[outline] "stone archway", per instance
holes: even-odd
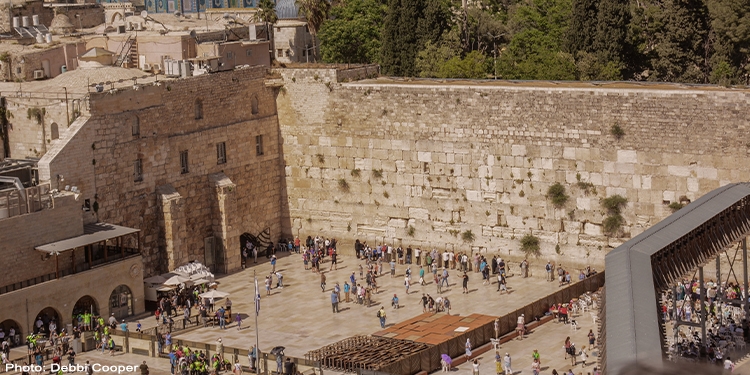
[[[113,25],[117,22],[119,21],[123,21],[124,23],[123,14],[119,12],[114,12],[111,17],[110,24]]]
[[[37,313],[34,321],[33,326],[34,333],[43,333],[50,334],[50,329],[51,323],[55,322],[53,327],[59,333],[62,328],[62,316],[55,308],[51,307],[46,307]]]
[[[6,319],[0,323],[0,329],[2,329],[3,335],[3,340],[10,339],[11,346],[15,346],[19,345],[22,341],[23,333],[21,330],[21,326],[15,321],[11,319]]]
[[[132,291],[127,285],[120,285],[114,289],[110,295],[109,301],[110,313],[114,315],[116,319],[120,320],[129,316],[134,315],[134,303]]]
[[[93,297],[88,295],[85,295],[78,299],[78,300],[75,304],[72,311],[72,317],[75,325],[78,321],[79,314],[81,316],[87,313],[96,316],[99,314],[99,310],[97,301]]]

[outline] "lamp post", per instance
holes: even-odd
[[[502,33],[498,35],[495,36],[488,32],[487,34],[493,41],[493,57],[494,65],[493,63],[494,77],[495,81],[497,78],[497,54],[496,39],[500,37],[505,35],[507,33]]]

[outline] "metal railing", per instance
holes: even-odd
[[[54,207],[54,201],[50,192],[51,191],[49,182],[24,189],[25,195],[25,199],[18,189],[9,189],[0,191],[0,220],[21,215],[40,211],[44,209],[50,209]]]

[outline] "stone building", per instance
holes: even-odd
[[[0,177],[17,177],[23,188],[0,181],[0,231],[3,245],[0,249],[4,270],[0,276],[0,325],[7,334],[11,327],[15,329],[20,343],[33,328],[36,319],[41,317],[46,326],[53,318],[60,330],[70,324],[72,315],[84,311],[92,311],[108,316],[113,313],[118,319],[144,312],[142,260],[138,252],[139,230],[103,223],[85,223],[82,213],[83,200],[78,193],[70,191],[53,192],[48,184],[36,184],[32,163],[0,162]]]
[[[146,85],[113,93],[91,93],[89,100],[90,113],[78,118],[39,161],[40,179],[51,183],[53,188],[62,188],[58,176],[64,176],[64,184],[78,186],[82,199],[90,201],[98,220],[142,229],[142,246],[147,275],[170,270],[191,260],[198,260],[218,272],[233,272],[240,268],[240,237],[244,232],[256,235],[267,229],[275,241],[281,234],[282,159],[275,102],[276,88],[266,86],[266,67],[254,67],[226,72]]]

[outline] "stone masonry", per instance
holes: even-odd
[[[743,110],[750,104],[750,91],[718,88],[687,88],[677,85],[594,85],[583,83],[503,83],[372,80],[347,83],[346,70],[318,69],[280,69],[286,88],[277,101],[283,142],[288,206],[285,231],[286,235],[322,234],[338,238],[348,252],[355,238],[376,242],[465,251],[500,250],[512,257],[522,257],[519,240],[525,233],[540,237],[542,254],[553,259],[575,258],[579,261],[601,264],[607,251],[671,214],[670,203],[686,203],[726,183],[750,180],[748,122]],[[629,200],[622,213],[626,221],[617,239],[603,235],[602,223],[606,215],[600,200],[618,194]],[[561,182],[570,198],[563,208],[557,210],[546,197],[548,187]],[[616,124],[625,133],[618,139],[611,130]],[[474,235],[475,241],[463,241],[468,230]]]
[[[145,86],[113,93],[90,94],[90,116],[85,115],[73,123],[58,143],[39,162],[41,179],[51,181],[56,188],[55,175],[65,175],[65,184],[78,186],[85,198],[98,203],[98,220],[141,229],[145,275],[168,271],[191,260],[212,264],[217,272],[231,272],[240,269],[240,235],[246,232],[257,234],[269,227],[275,241],[281,234],[281,201],[282,179],[279,136],[275,102],[276,89],[265,86],[265,67],[256,67]],[[217,146],[224,142],[226,161],[220,164]],[[142,176],[135,176],[135,162],[141,161]],[[182,171],[181,158],[187,152],[187,171]],[[257,137],[262,137],[262,151],[256,148]],[[252,107],[257,100],[257,112]]]

